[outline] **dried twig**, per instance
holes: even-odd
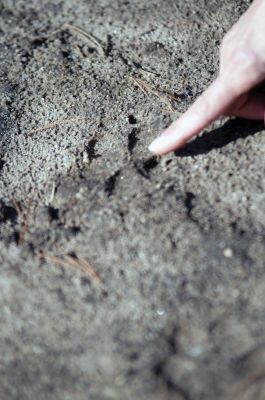
[[[78,27],[70,24],[65,24],[64,26],[73,34],[75,34],[80,37],[84,40],[86,41],[96,49],[101,56],[105,56],[105,51],[101,43],[98,38],[97,38],[93,35]]]
[[[48,124],[41,126],[38,128],[33,129],[28,132],[29,135],[40,132],[46,130],[55,128],[61,125],[61,124],[65,124],[78,121],[78,120],[82,120],[85,118],[83,117],[74,117],[76,118],[68,119],[64,119],[58,120]]]
[[[132,76],[130,77],[136,86],[138,86],[142,91],[142,92],[146,94],[151,93],[158,97],[160,100],[167,104],[167,105],[170,109],[170,111],[175,111],[175,110],[172,105],[172,101],[178,101],[179,99],[177,96],[171,93],[163,91],[160,90],[152,87],[147,83],[144,81],[138,78]]]
[[[64,254],[60,257],[52,255],[49,254],[42,251],[41,251],[37,253],[38,257],[39,257],[63,267],[68,267],[70,266],[78,269],[90,275],[97,283],[101,283],[102,281],[101,277],[100,276],[89,263],[85,259],[77,257],[75,257],[69,254]]]

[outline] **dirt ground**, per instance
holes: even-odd
[[[0,399],[77,400],[173,400],[265,399],[265,307],[264,303],[265,217],[265,132],[262,124],[238,120],[221,119],[181,151],[161,158],[152,157],[147,148],[148,144],[197,97],[215,76],[218,69],[218,46],[223,35],[247,7],[248,1],[214,0],[133,0],[0,0],[0,324]]]

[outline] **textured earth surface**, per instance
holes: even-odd
[[[0,322],[0,399],[103,400],[183,400],[264,399],[265,349],[264,261],[265,257],[265,133],[263,125],[247,121],[222,119],[211,126],[183,150],[161,158],[154,158],[146,148],[165,126],[187,108],[216,75],[218,68],[218,47],[222,37],[248,6],[248,1],[187,0],[111,0],[0,0]]]

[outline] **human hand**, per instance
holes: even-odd
[[[219,76],[185,113],[176,121],[171,125],[149,146],[149,150],[154,153],[160,155],[173,151],[181,147],[190,139],[196,135],[210,123],[222,115],[237,116],[250,119],[255,119],[260,120],[265,119],[265,92],[258,91],[258,85],[265,80],[265,0],[255,0],[248,10],[225,36],[222,42],[220,50],[220,67]]]

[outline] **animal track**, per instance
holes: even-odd
[[[173,356],[177,356],[179,351],[177,339],[178,328],[175,325],[173,328],[165,338],[166,343],[168,347],[168,352],[165,357],[159,360],[153,365],[152,369],[153,373],[167,388],[170,392],[178,394],[184,400],[191,400],[190,393],[189,395],[188,391],[172,378],[170,373],[168,369],[168,363],[169,359]]]
[[[129,115],[128,116],[128,120],[129,124],[135,125],[136,123],[137,125],[137,121],[135,117],[133,117],[135,116],[131,114]]]
[[[117,179],[120,174],[121,171],[119,169],[118,171],[109,177],[105,182],[104,186],[105,192],[106,192],[108,197],[110,197],[112,195],[115,188],[116,183]]]
[[[190,218],[193,222],[194,220],[194,219],[191,213],[193,208],[194,208],[193,201],[196,197],[192,192],[186,192],[186,196],[184,202],[185,208],[186,206],[187,214],[188,218]]]
[[[128,149],[130,154],[132,154],[133,151],[136,145],[139,140],[137,136],[138,130],[139,129],[134,128],[128,136]]]
[[[157,167],[158,163],[159,163],[157,158],[156,157],[152,157],[146,160],[139,160],[135,161],[134,165],[138,173],[144,177],[144,178],[149,179],[150,171],[156,167]]]
[[[96,149],[95,148],[97,144],[97,140],[95,139],[91,139],[87,144],[85,147],[85,151],[87,155],[89,162],[90,162],[94,159],[101,157],[100,155],[96,153]]]
[[[49,206],[48,205],[47,210],[49,217],[50,221],[55,221],[59,220],[59,210],[51,206]]]
[[[14,207],[6,205],[5,203],[1,201],[0,204],[0,222],[3,223],[7,222],[8,221],[15,222],[18,216],[16,209]]]

